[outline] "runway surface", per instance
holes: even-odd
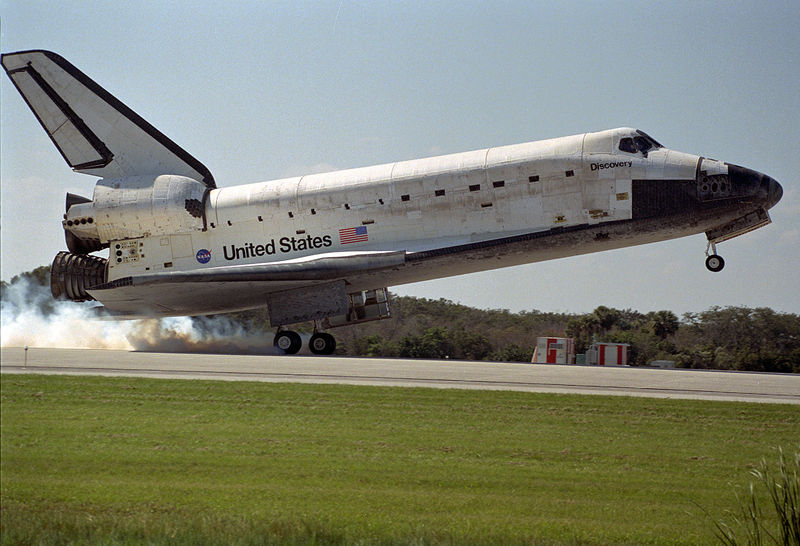
[[[361,385],[473,389],[615,395],[800,404],[800,375],[618,367],[537,365],[518,363],[506,363],[299,356],[260,356],[160,353],[103,350],[31,348],[27,351],[27,366],[24,348],[6,347],[0,349],[0,372],[141,377],[243,381],[325,383]]]

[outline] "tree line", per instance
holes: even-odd
[[[622,310],[601,306],[586,314],[548,313],[534,310],[515,313],[505,310],[479,310],[448,301],[396,296],[392,301],[393,320],[342,328],[344,335],[337,334],[345,343],[345,354],[369,356],[390,356],[420,358],[448,358],[529,362],[538,337],[573,337],[576,341],[576,352],[584,352],[594,340],[629,344],[629,365],[644,366],[655,360],[673,360],[678,367],[800,373],[800,315],[778,312],[766,308],[714,307],[699,313],[685,313],[681,319],[668,310],[643,313],[630,309]]]
[[[601,306],[588,314],[557,313],[534,310],[515,313],[505,309],[476,309],[444,299],[437,300],[394,295],[391,299],[392,319],[342,327],[335,330],[338,354],[355,356],[482,360],[516,362],[529,362],[538,337],[575,337],[577,353],[585,352],[593,340],[629,343],[629,364],[636,366],[646,365],[654,360],[673,360],[678,367],[800,373],[800,316],[792,313],[779,313],[768,308],[714,307],[700,313],[686,313],[680,318],[668,309],[645,313],[629,309],[622,310]],[[265,343],[271,343],[272,330],[264,308],[225,315],[250,331],[263,331]],[[5,301],[12,287],[25,281],[31,286],[49,289],[49,267],[43,266],[0,283],[0,297]],[[44,314],[52,311],[52,301],[39,295],[28,300]],[[292,329],[310,332],[314,324],[306,323]],[[195,321],[200,330],[209,318],[197,317]]]

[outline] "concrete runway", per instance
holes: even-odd
[[[321,383],[415,387],[450,388],[591,394],[780,403],[800,405],[800,375],[617,367],[537,365],[505,363],[299,356],[256,356],[137,352],[104,350],[33,348],[28,350],[26,367],[24,348],[5,347],[0,350],[0,372],[143,377],[246,381]]]

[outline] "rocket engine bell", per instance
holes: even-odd
[[[73,301],[95,300],[87,291],[88,288],[107,282],[108,275],[107,260],[101,257],[76,254],[61,251],[57,254],[51,266],[51,293],[56,298],[60,298],[62,295]]]

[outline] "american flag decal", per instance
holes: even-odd
[[[366,226],[355,227],[339,229],[339,234],[340,244],[347,244],[351,243],[364,242],[368,241],[368,234]]]

